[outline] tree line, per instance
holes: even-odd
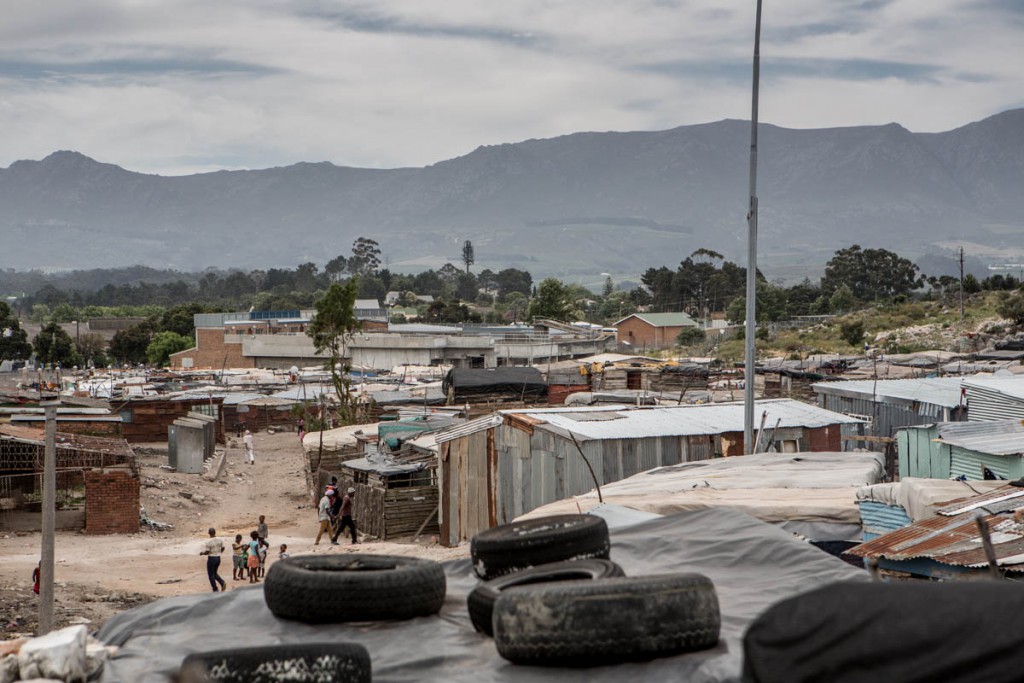
[[[746,269],[710,249],[697,249],[674,267],[650,267],[641,276],[642,287],[625,288],[606,278],[601,292],[547,277],[535,286],[530,272],[513,268],[473,272],[475,254],[471,241],[463,242],[460,268],[452,263],[416,274],[394,273],[384,267],[379,243],[360,236],[349,251],[327,261],[322,268],[310,261],[294,267],[247,271],[209,271],[175,278],[175,272],[132,268],[96,288],[60,288],[58,283],[98,283],[82,272],[56,277],[23,296],[8,296],[0,309],[0,359],[28,357],[34,350],[40,361],[68,365],[105,365],[112,362],[166,362],[168,355],[192,345],[194,313],[249,309],[282,311],[313,308],[335,284],[352,283],[348,291],[358,298],[383,300],[387,292],[398,292],[399,312],[391,320],[402,323],[407,312],[426,322],[525,322],[537,317],[608,325],[639,310],[684,312],[699,320],[717,315],[737,324],[745,318]],[[817,283],[808,278],[792,286],[769,282],[759,271],[757,275],[757,323],[785,320],[798,316],[845,313],[876,301],[898,302],[913,297],[950,297],[960,293],[961,280],[947,276],[929,278],[911,261],[890,251],[853,245],[835,252]],[[141,322],[116,334],[108,346],[90,333],[71,340],[57,324],[98,317],[140,317]],[[1020,290],[1021,282],[1012,276],[997,274],[980,281],[971,274],[963,279],[963,293]],[[1017,305],[1024,323],[1024,301],[1019,293],[1005,299],[1001,313],[1014,319]],[[20,327],[21,318],[46,324],[31,342]],[[126,275],[144,277],[159,272],[161,277],[132,283]]]

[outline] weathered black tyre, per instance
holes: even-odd
[[[495,603],[493,615],[494,639],[499,654],[512,663],[569,666],[582,666],[648,659],[714,647],[718,642],[721,622],[717,595],[711,580],[701,574],[669,574],[652,576],[544,584],[512,588],[502,593]]]
[[[310,623],[332,623],[362,621],[403,620],[437,613],[445,600],[446,580],[441,564],[429,560],[407,557],[363,554],[340,555],[302,556],[287,558],[274,563],[267,574],[264,586],[264,598],[269,609],[278,617]]]
[[[494,604],[502,591],[517,586],[530,585],[543,583],[612,578],[626,576],[620,565],[609,560],[601,559],[586,559],[546,564],[502,576],[480,584],[467,596],[467,606],[470,617],[475,629],[493,637],[492,617]]]
[[[475,573],[481,578],[486,580],[539,565],[568,560],[597,558],[609,559],[610,543],[607,525],[604,519],[593,515],[556,515],[503,525],[483,531],[471,539],[471,555]]]
[[[369,683],[371,679],[371,663],[369,654],[364,646],[354,643],[310,643],[266,646],[230,649],[189,654],[182,663],[179,678],[183,683],[274,683],[278,682],[299,683]]]

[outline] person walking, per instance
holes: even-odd
[[[342,500],[339,514],[340,520],[332,538],[332,543],[337,543],[337,538],[343,533],[346,528],[350,528],[351,532],[352,544],[358,544],[357,537],[356,527],[352,516],[354,496],[356,491],[355,488],[350,487]]]
[[[226,582],[219,575],[219,569],[221,561],[221,555],[224,551],[224,544],[222,540],[216,537],[216,529],[212,527],[208,529],[209,538],[199,555],[207,555],[207,573],[213,592],[223,591],[226,590]]]
[[[250,464],[254,464],[254,453],[253,438],[250,430],[246,429],[243,440],[246,458]]]
[[[331,511],[332,504],[335,493],[333,489],[328,489],[321,498],[318,505],[319,529],[315,540],[314,545],[319,545],[320,540],[325,531],[330,535],[332,526],[331,522],[332,518]]]

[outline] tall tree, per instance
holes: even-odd
[[[467,275],[470,271],[470,266],[475,263],[474,250],[471,240],[466,240],[463,245],[462,250],[462,260],[465,265]]]
[[[821,283],[823,294],[830,296],[844,283],[849,287],[857,300],[866,302],[891,299],[899,295],[906,295],[923,284],[926,279],[918,274],[918,267],[910,261],[884,249],[864,249],[855,244],[848,248],[836,251],[833,257],[827,264]]]
[[[161,366],[168,363],[170,355],[190,348],[193,344],[191,337],[184,336],[172,331],[163,331],[155,334],[146,350],[147,361],[151,364],[157,366]]]
[[[364,237],[360,237],[355,240],[352,249],[352,255],[348,262],[349,271],[355,275],[362,276],[376,273],[380,269],[381,261],[381,251],[378,242],[372,239]]]
[[[18,360],[28,358],[32,352],[32,348],[28,340],[27,332],[21,328],[19,320],[14,316],[11,307],[5,302],[0,301],[0,360]]]
[[[316,313],[305,333],[312,339],[316,353],[329,353],[328,366],[339,401],[339,417],[344,425],[356,424],[359,418],[357,396],[352,392],[351,379],[351,360],[346,346],[362,325],[355,315],[355,303],[359,289],[358,278],[354,277],[344,284],[334,282],[321,299],[316,302]]]
[[[538,285],[537,296],[530,302],[529,314],[531,318],[547,318],[563,321],[572,318],[573,305],[569,297],[569,291],[563,283],[555,278],[547,278]]]
[[[520,292],[525,296],[529,297],[531,293],[533,284],[532,277],[529,272],[513,268],[509,268],[499,271],[495,276],[498,289],[498,298],[504,300],[510,292]]]
[[[50,323],[43,327],[33,340],[33,346],[35,350],[37,359],[42,363],[60,364],[67,367],[81,364],[81,359],[74,347],[71,337],[56,323]]]

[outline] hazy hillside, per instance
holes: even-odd
[[[370,170],[308,162],[284,168],[167,177],[138,174],[70,152],[57,152],[40,161],[19,161],[0,171],[1,267],[98,267],[139,263],[192,271],[209,266],[267,267],[325,260],[348,249],[358,235],[378,238],[392,268],[405,269],[457,261],[462,240],[472,239],[479,268],[525,267],[538,275],[627,274],[652,265],[673,265],[698,247],[710,247],[738,260],[745,254],[749,123],[729,120],[656,132],[587,133],[480,148],[465,156],[417,169]],[[764,125],[759,138],[760,262],[769,276],[811,274],[838,248],[857,242],[915,256],[957,239],[978,245],[967,250],[983,260],[1020,259],[1024,251],[1024,110],[1014,110],[941,134],[914,134],[897,125],[797,131]]]

